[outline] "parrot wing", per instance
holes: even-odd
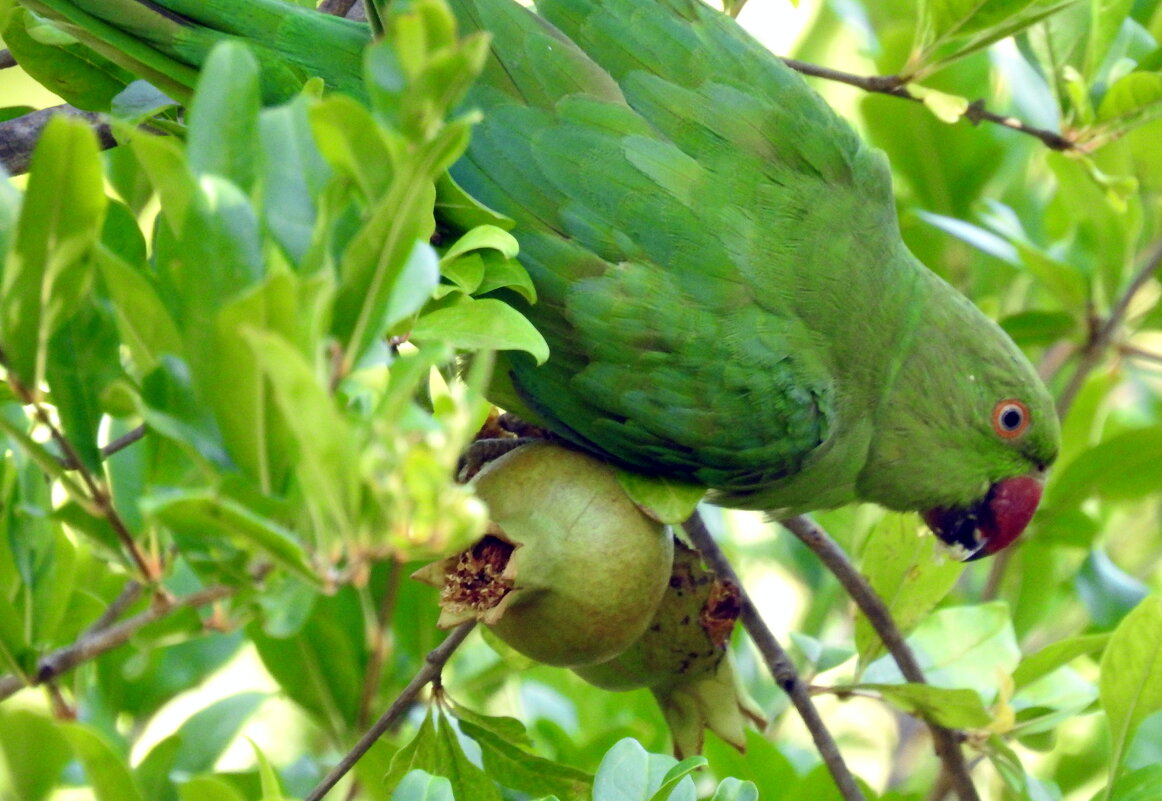
[[[701,159],[696,142],[682,146],[631,105],[616,81],[577,46],[514,3],[457,2],[457,13],[494,33],[493,60],[469,102],[484,107],[485,119],[453,174],[473,195],[516,220],[522,259],[538,286],[539,303],[524,310],[554,346],[548,364],[539,368],[515,353],[506,360],[517,393],[540,420],[578,444],[638,468],[683,477],[735,492],[758,487],[794,472],[829,436],[833,381],[814,333],[793,315],[764,303],[746,272],[747,257],[764,211],[785,206],[793,217],[798,206],[784,186],[768,180],[751,180],[744,193],[732,189],[712,162]]]

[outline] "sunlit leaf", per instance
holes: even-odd
[[[1148,716],[1162,709],[1162,601],[1156,594],[1145,599],[1125,617],[1112,636],[1101,661],[1101,702],[1109,720],[1112,743],[1111,778],[1118,776],[1125,751],[1138,726]]]

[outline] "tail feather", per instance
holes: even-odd
[[[251,48],[262,66],[263,95],[266,102],[276,102],[292,96],[309,76],[321,76],[330,88],[362,96],[362,52],[369,36],[367,26],[275,0],[207,0],[196,2],[188,0],[21,0],[28,8],[53,20],[80,41],[108,59],[140,75],[179,101],[187,102],[197,81],[198,70],[215,44],[228,39],[242,40]]]

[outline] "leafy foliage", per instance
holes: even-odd
[[[423,0],[403,9],[370,3],[381,41],[365,53],[368,106],[309,81],[283,103],[265,107],[259,53],[236,41],[217,46],[186,109],[99,56],[27,8],[0,4],[4,40],[27,73],[82,107],[115,110],[121,147],[103,154],[85,124],[56,118],[41,136],[29,176],[0,185],[0,361],[0,699],[0,798],[39,801],[83,785],[95,799],[268,799],[304,796],[417,671],[439,639],[434,591],[405,578],[422,562],[461,547],[482,529],[486,510],[453,476],[460,452],[484,420],[492,351],[518,348],[545,359],[544,339],[493,291],[535,295],[505,220],[471,200],[444,173],[466,147],[475,117],[455,105],[483,63],[485,38],[459,38],[443,5]],[[861,74],[900,74],[924,105],[868,93],[855,104],[831,82],[816,82],[892,160],[904,234],[914,251],[994,317],[1039,364],[1063,412],[1064,450],[1026,540],[1010,554],[967,567],[944,560],[913,518],[856,508],[819,515],[881,594],[926,671],[929,685],[905,683],[874,633],[810,553],[744,515],[707,510],[780,638],[795,641],[797,666],[819,690],[824,717],[863,780],[868,799],[927,799],[938,769],[908,715],[966,730],[977,784],[994,799],[1140,801],[1162,797],[1162,573],[1162,316],[1157,271],[1162,258],[1162,5],[1155,0],[862,1],[816,7],[795,56]],[[740,676],[777,722],[741,755],[709,737],[705,759],[672,760],[662,717],[645,691],[613,695],[472,637],[447,668],[437,702],[380,741],[357,766],[352,797],[444,800],[530,798],[663,801],[839,798],[833,783],[745,642],[735,643]],[[1059,153],[1027,134],[963,120],[978,97],[992,110],[1061,133],[1073,146]],[[695,502],[696,489],[644,486],[675,521]],[[136,129],[143,118],[170,137]]]

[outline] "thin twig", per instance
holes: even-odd
[[[916,102],[923,102],[922,98],[910,93],[906,86],[908,78],[896,75],[876,76],[861,76],[784,57],[783,62],[790,68],[803,74],[853,86],[868,92],[882,94]],[[969,105],[962,116],[976,126],[983,122],[990,122],[1035,137],[1052,150],[1067,151],[1077,148],[1077,144],[1056,132],[1031,126],[1018,119],[990,111],[985,106],[983,100],[976,100]]]
[[[424,664],[387,710],[340,761],[332,771],[306,796],[305,801],[320,801],[388,729],[408,710],[423,687],[439,676],[446,662],[467,636],[476,624],[472,621],[459,626],[435,649],[428,654]]]
[[[866,617],[895,661],[906,681],[922,684],[927,682],[922,669],[882,600],[841,549],[819,525],[805,515],[779,521],[810,548],[837,579]],[[934,742],[935,750],[943,765],[944,771],[962,801],[978,801],[979,797],[973,784],[959,742],[959,736],[953,731],[927,720]]]
[[[146,427],[142,425],[129,431],[101,448],[100,453],[103,458],[107,458],[143,438],[146,432]],[[63,468],[67,470],[79,470],[80,464],[73,461],[67,456],[63,456],[60,461]]]
[[[143,586],[139,581],[131,580],[126,583],[118,597],[113,600],[98,619],[82,633],[82,638],[95,635],[113,625],[121,616],[141,595]]]
[[[1162,364],[1162,354],[1151,351],[1132,345],[1126,344],[1118,345],[1118,352],[1125,356],[1155,363]]]
[[[695,512],[683,525],[684,531],[709,565],[722,579],[732,582],[740,588],[742,604],[741,620],[763,658],[772,677],[792,702],[810,733],[821,756],[845,801],[862,801],[864,796],[846,765],[835,741],[815,707],[807,687],[801,679],[791,661],[761,617],[732,567],[706,527],[699,513]]]
[[[1089,374],[1101,361],[1123,321],[1134,298],[1162,267],[1162,240],[1158,240],[1151,248],[1138,271],[1121,295],[1104,322],[1098,326],[1083,349],[1076,368],[1057,400],[1058,417],[1064,418]]]
[[[233,595],[237,590],[224,586],[212,586],[178,599],[172,599],[164,595],[157,596],[150,608],[122,622],[82,636],[75,642],[44,657],[39,661],[36,674],[29,683],[17,676],[11,675],[0,677],[0,702],[25,687],[48,682],[82,664],[126,643],[142,628],[182,609],[203,606]]]
[[[363,686],[356,719],[356,728],[361,729],[367,724],[373,702],[380,683],[382,672],[388,653],[388,640],[387,633],[390,629],[395,604],[397,599],[402,570],[399,561],[392,560],[385,590],[382,595],[370,633],[370,656],[364,678]]]
[[[52,419],[36,394],[25,385],[22,380],[11,371],[10,362],[4,349],[0,346],[0,364],[8,373],[7,378],[9,386],[22,403],[32,407],[36,420],[47,429],[64,456],[66,462],[77,465],[76,469],[98,514],[108,522],[127,551],[146,582],[151,583],[157,578],[156,571],[145,558],[124,521],[113,505],[111,497],[81,460],[78,452]]]
[[[16,66],[17,62],[8,49],[0,50],[0,69],[8,69]]]

